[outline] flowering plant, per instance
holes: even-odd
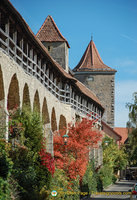
[[[42,144],[42,147],[39,153],[41,161],[41,165],[46,167],[52,175],[54,174],[55,170],[54,159],[50,153],[46,152],[46,149],[44,145],[44,141]]]

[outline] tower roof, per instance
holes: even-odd
[[[102,60],[94,43],[92,39],[89,44],[88,45],[88,46],[81,59],[77,66],[72,70],[76,72],[81,71],[108,71],[115,72],[117,71],[113,69],[104,64]]]
[[[63,36],[59,30],[52,17],[49,15],[45,20],[43,24],[36,35],[36,36],[41,42],[45,41],[46,42],[66,42],[69,49],[70,47],[67,41]]]

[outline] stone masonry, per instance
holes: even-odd
[[[99,54],[93,41],[91,40],[78,65],[73,69],[75,78],[76,78],[80,81],[94,93],[100,100],[105,109],[104,116],[103,114],[103,119],[109,126],[114,127],[114,112],[115,108],[114,103],[115,95],[114,97],[115,89],[115,76],[116,70],[113,69],[104,64]]]
[[[114,74],[100,74],[94,73],[88,72],[90,73],[83,73],[85,72],[79,74],[75,74],[75,77],[90,89],[92,90],[100,100],[101,101],[103,106],[105,109],[104,115],[103,116],[103,120],[107,122],[111,127],[114,127],[114,94],[115,78]]]

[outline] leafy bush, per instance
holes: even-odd
[[[12,174],[19,184],[18,189],[20,192],[20,198],[24,200],[24,199],[35,200],[41,199],[45,199],[40,193],[41,190],[45,185],[48,190],[49,186],[50,186],[51,174],[47,167],[42,165],[42,162],[40,154],[42,148],[44,148],[43,143],[43,128],[41,119],[39,113],[35,112],[31,112],[27,107],[24,107],[22,111],[19,109],[11,113],[10,122],[10,127],[13,133],[12,134],[15,132],[14,128],[16,127],[16,134],[14,134],[14,138],[12,137],[11,137],[12,147],[11,151],[10,152],[10,157],[11,157],[14,164],[13,165],[13,169]],[[46,151],[45,148],[44,151]]]
[[[11,193],[9,185],[8,180],[4,180],[4,179],[0,177],[0,199],[3,200],[11,200],[11,198],[10,191]]]
[[[79,200],[79,196],[80,192],[79,187],[79,181],[78,179],[71,181],[69,179],[66,175],[64,171],[61,169],[56,169],[53,177],[51,181],[50,187],[48,191],[47,188],[43,188],[41,191],[42,194],[47,193],[47,200],[53,199],[52,198],[51,192],[54,190],[57,191],[57,196],[55,198],[58,200],[63,199],[68,200],[72,199],[73,200]]]
[[[82,184],[81,191],[90,193],[94,191],[97,191],[97,173],[95,171],[94,162],[90,162],[87,167],[86,173],[85,174],[82,180]]]
[[[12,174],[13,162],[12,163],[10,156],[9,158],[9,153],[11,145],[4,140],[1,139],[0,142],[0,199],[3,200],[10,200],[16,198],[16,200],[17,200],[18,194],[17,188],[17,184],[15,180],[13,178],[11,174]]]
[[[103,186],[104,188],[110,185],[112,182],[113,173],[113,169],[110,165],[106,164],[100,169],[99,173],[100,181],[102,181]]]
[[[9,176],[11,172],[13,163],[12,162],[10,158],[9,159],[8,151],[8,147],[9,149],[8,145],[5,140],[0,140],[0,177],[6,180]]]

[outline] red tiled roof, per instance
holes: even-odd
[[[128,137],[129,129],[128,128],[120,127],[115,127],[114,130],[122,137],[121,142],[123,145],[124,143]]]
[[[95,102],[97,102],[102,108],[102,106],[99,100],[96,95],[92,92],[90,91],[92,90],[90,90],[84,85],[79,81],[77,80],[78,81],[74,84],[79,88],[79,90],[83,92],[83,94],[84,94],[90,98]]]
[[[10,7],[14,13],[17,18],[19,18],[20,22],[20,25],[24,27],[24,28],[27,32],[31,38],[34,43],[39,46],[39,47],[43,52],[44,53],[45,53],[47,57],[54,66],[60,71],[63,76],[74,81],[76,81],[76,79],[69,74],[64,70],[63,69],[60,65],[56,62],[55,61],[50,55],[47,49],[46,48],[34,34],[30,27],[29,26],[20,14],[12,4],[9,0],[8,1],[6,0],[2,0],[6,3],[9,4]]]
[[[72,70],[76,72],[77,71],[110,71],[115,72],[117,71],[113,69],[104,64],[101,58],[95,45],[93,41],[91,40],[89,44],[80,61],[78,64],[78,65]]]
[[[115,132],[115,128],[110,127],[108,124],[103,121],[101,121],[101,122],[103,126],[108,128],[111,132],[112,133],[114,134],[112,135],[116,135],[119,139],[120,141],[122,138],[122,137],[116,130]],[[108,134],[107,132],[106,134]]]
[[[51,57],[46,48],[34,34],[28,25],[20,14],[14,7],[11,3],[10,1],[4,0],[2,1],[5,2],[7,6],[9,6],[11,10],[11,13],[12,11],[19,21],[18,23],[20,24],[31,38],[35,45],[39,47],[44,54],[50,61],[59,72],[66,78],[73,82],[74,85],[85,95],[90,98],[98,104],[103,112],[104,112],[104,109],[99,100],[95,95],[82,84],[76,79],[73,76],[68,73]]]
[[[70,47],[67,41],[63,36],[59,30],[52,17],[49,15],[46,19],[36,35],[36,36],[42,43],[43,41],[50,42],[58,42],[58,41],[62,42],[66,42],[68,47],[70,48]]]

